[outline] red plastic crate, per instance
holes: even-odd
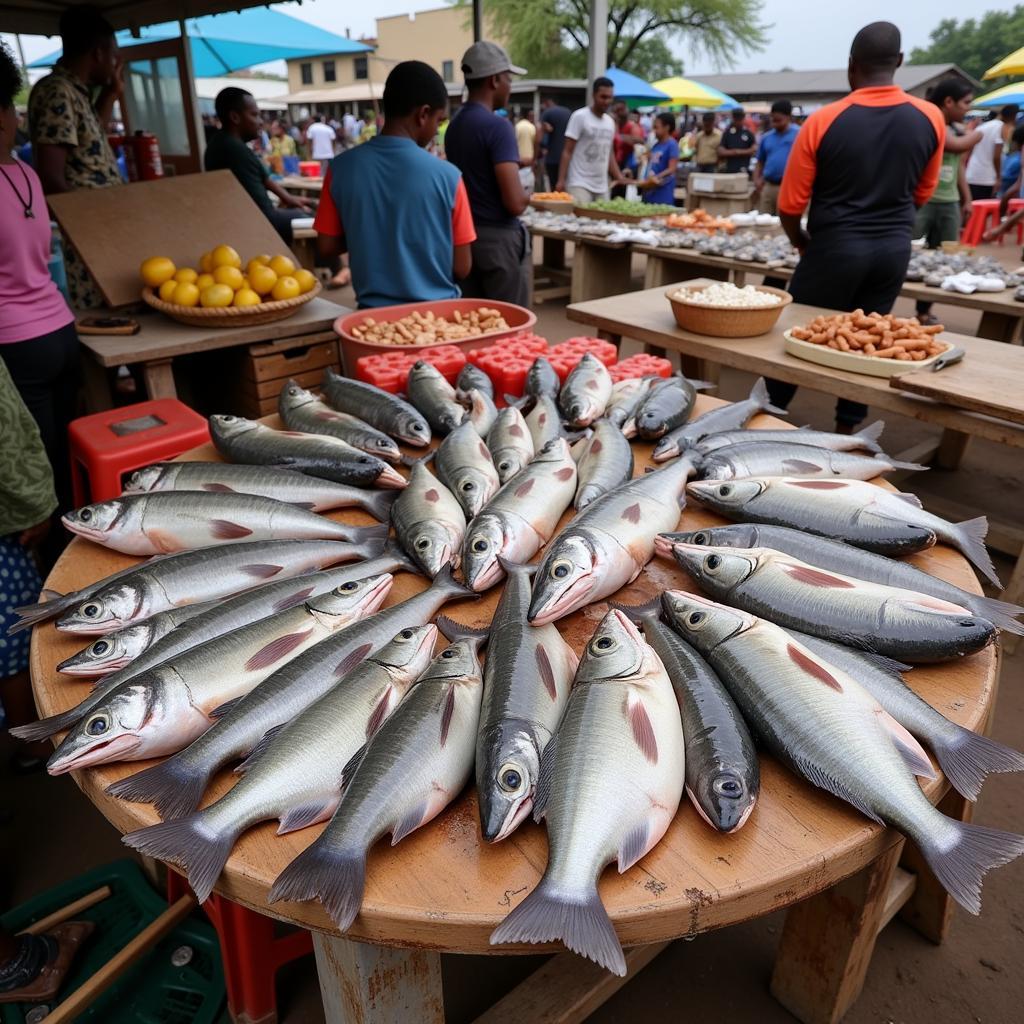
[[[643,353],[639,353],[609,368],[609,372],[614,382],[628,379],[654,375],[666,378],[672,376],[672,365],[668,359]]]
[[[415,353],[392,351],[360,357],[356,364],[356,378],[372,384],[392,393],[399,393],[405,390],[409,370],[420,358],[437,367],[448,382],[454,385],[459,373],[466,362],[466,353],[454,346],[438,346],[425,353]]]

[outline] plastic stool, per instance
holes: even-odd
[[[125,473],[161,460],[173,457],[210,440],[206,419],[176,399],[157,399],[79,418],[69,424],[69,440],[73,494],[76,508],[86,503],[108,500],[122,494],[122,478]]]
[[[313,952],[311,934],[302,928],[281,937],[274,937],[275,921],[216,894],[212,894],[202,906],[219,937],[230,1014],[235,1024],[276,1024],[277,1016],[275,981],[278,969],[293,960]],[[172,869],[168,868],[167,885],[168,901],[173,902],[189,891],[186,881]]]
[[[998,210],[1000,201],[996,199],[973,200],[971,217],[961,233],[960,242],[965,245],[978,245],[986,229],[986,223],[990,220],[992,229],[998,224],[999,220]]]
[[[1024,208],[1024,199],[1010,199],[1007,205],[1007,214],[1008,216]],[[1016,229],[1016,238],[1018,246],[1024,242],[1024,220],[1017,222]],[[998,240],[997,244],[1002,245],[1006,235],[1001,235]]]

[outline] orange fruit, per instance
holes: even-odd
[[[292,275],[299,284],[302,294],[306,294],[316,286],[317,280],[314,274],[308,270],[303,268],[298,270]]]
[[[234,292],[228,285],[220,283],[214,283],[202,291],[200,297],[200,304],[204,307],[226,307],[231,305],[234,298]]]
[[[159,287],[158,294],[161,299],[166,302],[173,302],[173,294],[179,283],[172,278],[162,283]]]
[[[288,257],[281,255],[275,255],[269,262],[270,268],[280,277],[288,276],[293,274],[296,268],[294,262]]]
[[[203,273],[198,276],[195,282],[194,282],[201,292],[215,283],[212,273]]]
[[[272,290],[271,294],[273,299],[278,301],[282,300],[295,298],[301,294],[301,286],[295,277],[286,275],[279,278]]]
[[[241,267],[241,259],[237,251],[230,246],[223,244],[218,246],[211,252],[211,260],[213,268],[224,266],[239,268]]]
[[[145,259],[140,268],[140,275],[145,284],[152,288],[157,288],[173,277],[176,271],[175,265],[168,257],[156,256]]]
[[[181,268],[174,274],[173,279],[179,283],[194,283],[198,276],[198,272],[191,268]]]
[[[232,266],[220,265],[213,272],[214,282],[226,285],[235,291],[243,287],[244,279],[240,270],[236,267]]]
[[[200,300],[200,290],[193,282],[179,282],[175,287],[170,301],[175,304],[189,307],[198,305]]]
[[[248,275],[251,288],[260,295],[265,295],[271,292],[278,279],[278,275],[268,266],[260,264],[253,265],[251,262]]]
[[[210,252],[206,252],[200,257],[199,264],[201,272],[206,273],[211,273],[214,268],[212,260],[212,255]]]
[[[259,254],[248,261],[246,268],[246,273],[251,273],[254,266],[262,265],[263,266],[269,266],[272,257],[268,254]]]
[[[232,305],[237,307],[252,306],[258,305],[263,300],[256,292],[249,288],[242,288],[235,293]]]

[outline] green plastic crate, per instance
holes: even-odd
[[[219,944],[214,929],[205,922],[189,916],[76,1018],[78,1022],[101,1024],[213,1024],[219,1017],[226,995]],[[69,995],[165,910],[168,904],[155,893],[135,861],[121,860],[94,870],[38,896],[0,918],[3,927],[16,932],[105,884],[111,888],[111,896],[72,918],[93,921],[96,927],[73,963],[59,994],[48,1004],[51,1009]],[[26,1016],[37,1002],[0,1004],[0,1020],[5,1024],[25,1024]],[[182,946],[192,950],[190,962],[178,968],[172,964],[172,954]]]

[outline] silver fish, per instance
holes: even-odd
[[[178,552],[241,541],[334,539],[356,543],[386,536],[386,526],[354,527],[273,499],[241,494],[166,491],[129,495],[85,506],[65,514],[61,520],[70,531],[93,542],[123,553],[143,556]]]
[[[270,891],[267,901],[319,899],[341,932],[348,930],[360,910],[364,890],[367,853],[377,840],[390,832],[392,846],[437,816],[463,788],[470,777],[483,687],[476,640],[456,640],[434,660],[392,715],[381,726],[346,771],[344,792],[339,808],[322,834],[279,875]]]
[[[532,434],[521,412],[515,406],[507,406],[498,412],[498,416],[488,435],[487,445],[502,485],[522,470],[534,456],[535,452]]]
[[[490,624],[489,651],[484,670],[484,692],[476,756],[476,780],[483,838],[490,843],[506,839],[527,816],[533,807],[541,757],[564,712],[578,658],[553,625],[533,627],[525,621],[531,594],[531,567],[502,562],[508,578]]]
[[[877,442],[885,427],[884,421],[879,420],[852,434],[844,434],[820,431],[805,427],[795,429],[742,429],[722,431],[706,435],[696,443],[696,447],[704,454],[735,444],[758,441],[777,441],[785,443],[798,443],[838,451],[857,451],[864,450],[878,454],[883,450]]]
[[[550,441],[559,438],[563,435],[562,427],[558,405],[550,395],[543,394],[535,397],[534,406],[524,419],[528,427],[533,441],[535,451],[539,452]]]
[[[538,356],[528,369],[525,381],[525,394],[534,397],[546,395],[552,398],[557,398],[561,389],[561,381],[557,372],[548,360],[542,356]]]
[[[539,884],[517,905],[491,935],[490,943],[557,941],[622,977],[627,969],[620,944],[597,891],[598,876],[614,860],[622,874],[658,844],[676,813],[684,785],[684,744],[679,712],[671,682],[661,661],[624,614],[613,609],[604,617],[584,651],[559,731],[545,749],[534,810],[535,820],[546,820],[549,850],[547,867]]]
[[[915,739],[850,675],[824,661],[772,623],[687,593],[669,590],[662,599],[671,626],[705,655],[729,690],[749,724],[776,756],[808,781],[842,799],[873,820],[894,827],[915,842],[937,878],[955,900],[972,913],[979,913],[982,876],[990,869],[1024,853],[1024,837],[958,821],[944,816],[927,800],[913,776],[935,777],[928,757]]]
[[[433,430],[441,434],[446,434],[460,424],[467,413],[456,401],[454,389],[436,367],[420,359],[409,371],[407,389],[410,401],[423,415]]]
[[[498,490],[501,484],[488,447],[471,422],[465,421],[445,437],[436,451],[435,464],[438,476],[455,497],[464,511],[467,521],[473,518]]]
[[[326,399],[335,410],[357,416],[372,426],[404,443],[416,446],[427,446],[431,440],[431,430],[426,420],[410,403],[371,384],[341,376],[326,368],[322,384]]]
[[[602,418],[595,422],[591,436],[578,442],[580,452],[577,458],[578,482],[574,506],[580,512],[597,498],[630,479],[633,474],[634,462],[631,446],[618,427],[608,419]]]
[[[392,522],[401,545],[431,579],[446,565],[458,567],[466,523],[462,508],[451,491],[434,476],[421,460],[413,465],[408,486],[399,497],[392,509]]]
[[[473,426],[476,432],[482,439],[486,439],[497,417],[498,411],[491,396],[485,392],[473,389],[466,394],[468,412],[465,417]]]
[[[604,416],[621,429],[627,420],[631,419],[636,411],[647,396],[651,388],[661,378],[648,376],[641,378],[631,378],[615,382]]]
[[[695,404],[697,395],[695,384],[684,377],[674,376],[656,383],[652,386],[632,417],[635,421],[638,435],[646,439],[656,439],[687,422]]]
[[[456,381],[456,396],[461,401],[465,400],[466,396],[474,389],[482,392],[492,399],[494,398],[494,385],[489,375],[474,364],[467,362],[460,371]]]
[[[504,573],[498,560],[499,556],[510,562],[525,563],[550,539],[576,491],[577,471],[566,442],[559,437],[545,446],[523,470],[504,485],[467,528],[462,558],[463,572],[469,586],[478,593],[497,583]]]
[[[656,535],[678,525],[686,482],[693,469],[691,462],[685,457],[661,469],[628,481],[592,502],[563,529],[549,547],[538,568],[528,619],[536,625],[552,622],[580,608],[610,596],[635,579],[654,554]]]
[[[431,661],[437,630],[433,624],[402,630],[391,642],[344,675],[330,691],[289,722],[270,731],[245,764],[243,775],[230,791],[214,803],[185,818],[165,822],[125,835],[123,842],[146,855],[169,861],[184,869],[200,902],[207,900],[239,835],[259,822],[279,817],[278,834],[285,834],[329,819],[339,805],[344,767],[389,716]]]
[[[604,413],[612,392],[612,381],[607,369],[597,357],[588,351],[570,372],[558,396],[559,407],[569,425],[576,428],[588,426]]]
[[[702,457],[701,464],[701,476],[705,479],[734,479],[739,477],[776,475],[794,477],[825,478],[839,477],[866,481],[896,470],[920,471],[929,468],[923,465],[891,459],[883,454],[869,456],[848,452],[838,452],[805,444],[776,441],[751,441],[721,448]]]

